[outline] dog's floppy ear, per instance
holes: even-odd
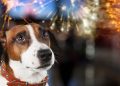
[[[5,31],[0,31],[0,64],[1,66],[2,62],[5,62],[7,65],[9,61],[8,59],[8,56],[6,50],[6,45],[5,47],[6,43],[6,40],[7,42],[6,37],[7,30]]]
[[[0,63],[1,65],[1,61],[3,58],[4,53],[5,49],[4,51],[5,48],[5,44],[6,40],[5,32],[1,31],[0,32]]]
[[[0,45],[4,46],[6,41],[6,36],[4,31],[0,31]]]
[[[61,48],[58,43],[58,41],[55,36],[53,32],[52,31],[48,31],[49,36],[50,40],[50,46],[54,53],[56,61],[58,62],[62,61],[62,58],[59,57],[63,57],[63,52]]]
[[[58,50],[59,46],[56,39],[54,35],[51,31],[48,31],[49,36],[50,40],[50,47],[54,50]]]

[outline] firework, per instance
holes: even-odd
[[[52,23],[50,28],[53,29],[57,28],[58,29],[62,32],[64,31],[67,32],[72,28],[74,27],[78,33],[79,35],[84,34],[90,34],[94,31],[95,27],[95,23],[97,20],[97,13],[99,5],[99,1],[97,0],[48,0],[31,0],[24,2],[19,1],[21,0],[2,0],[2,3],[7,7],[6,10],[6,14],[11,14],[10,16],[15,16],[15,17],[19,15],[19,16],[24,19],[22,20],[26,20],[24,18],[29,15],[32,15],[36,17],[37,18],[50,19]],[[10,18],[6,18],[10,15],[6,15],[4,19],[5,22],[9,22]],[[19,14],[18,13],[17,9],[18,10],[19,10]],[[56,3],[56,7],[55,5]],[[58,3],[60,4],[57,4]],[[19,9],[18,8],[19,6]],[[15,13],[12,13],[13,12]]]
[[[50,1],[44,0],[23,0],[25,1],[21,0],[1,0],[1,3],[4,4],[5,8],[6,6],[5,13],[3,13],[4,21],[2,28],[4,28],[5,23],[7,22],[9,26],[9,20],[11,20],[11,18],[19,18],[25,20],[27,22],[25,18],[27,18],[29,16],[34,16],[36,18],[42,18],[46,19],[51,17],[51,16],[55,15],[56,11],[55,13],[54,10],[55,12],[54,7],[55,9],[54,4],[54,0],[48,0]]]
[[[99,7],[99,0],[68,0],[61,2],[59,8],[60,8],[59,11],[61,13],[57,13],[60,14],[60,17],[56,18],[56,21],[59,21],[60,24],[58,24],[62,26],[58,29],[61,29],[59,30],[63,32],[64,30],[64,32],[68,31],[72,28],[76,29],[77,33],[80,35],[88,34],[92,34],[94,31],[96,27],[96,22],[98,18],[98,14],[97,14]],[[55,19],[53,18],[54,20],[52,24],[51,25],[52,30],[54,27],[55,29]]]

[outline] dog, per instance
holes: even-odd
[[[0,86],[48,86],[47,80],[47,70],[49,70],[52,66],[54,64],[55,56],[51,48],[50,47],[50,39],[49,34],[43,27],[38,24],[34,23],[29,23],[31,24],[21,25],[16,25],[10,29],[6,30],[8,31],[0,32],[0,41],[1,45],[0,48],[2,48],[0,59],[1,60],[0,75]]]

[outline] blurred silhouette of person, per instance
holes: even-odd
[[[85,52],[86,42],[84,38],[80,37],[77,38],[77,37],[74,30],[76,29],[72,28],[71,28],[69,32],[69,34],[66,40],[66,45],[64,51],[63,60],[64,61],[60,63],[59,68],[60,73],[62,81],[63,81],[64,86],[69,86],[69,84],[71,80],[73,77],[74,69],[78,64],[86,61],[86,56]]]
[[[66,42],[66,45],[64,51],[63,49],[64,53],[62,59],[63,57],[63,61],[59,64],[59,70],[61,78],[63,82],[64,86],[69,86],[69,84],[73,77],[74,69],[77,65],[83,63],[87,61],[86,56],[85,50],[86,48],[86,42],[85,38],[81,37],[78,37],[78,39],[75,33],[75,29],[73,28],[71,28],[69,32],[69,34],[65,42]]]
[[[68,86],[69,82],[72,77],[73,72],[74,68],[74,64],[75,65],[72,60],[71,58],[75,57],[73,56],[74,44],[74,30],[72,30],[74,29],[70,30],[68,38],[66,40],[66,46],[64,56],[65,62],[63,62],[60,66],[61,79],[62,79],[64,86]]]
[[[75,57],[73,56],[74,44],[74,30],[72,30],[74,29],[70,30],[68,37],[66,40],[66,47],[65,47],[63,59],[64,59],[63,62],[60,63],[59,67],[61,78],[63,82],[64,86],[68,86],[70,79],[71,79],[74,67],[75,64],[73,62],[71,58]]]

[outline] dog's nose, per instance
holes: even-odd
[[[52,52],[48,49],[41,49],[43,50],[40,49],[37,54],[37,55],[40,60],[41,61],[45,61],[46,62],[50,60],[51,60],[52,54]]]

